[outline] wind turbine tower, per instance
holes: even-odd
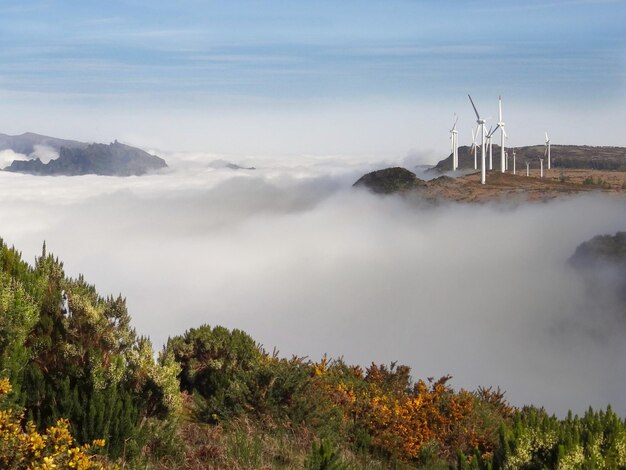
[[[478,128],[475,133],[473,128],[471,129],[472,135],[472,145],[470,150],[472,151],[473,149],[474,159],[474,169],[478,169],[477,162],[477,147],[476,138],[478,130]]]
[[[503,122],[502,111],[502,100],[500,95],[499,98],[499,119],[498,126],[501,130],[501,172],[506,172],[505,147],[505,137],[507,137],[505,129],[505,122]]]
[[[499,124],[493,131],[490,127],[488,134],[487,132],[487,139],[489,150],[489,169],[491,170],[493,169],[492,160],[492,138],[493,134],[498,130]]]
[[[455,171],[458,167],[458,130],[457,132],[456,127],[458,120],[458,118],[455,113],[453,127],[450,131],[451,135],[452,155],[452,170]]]
[[[481,184],[486,184],[486,169],[485,141],[485,120],[481,118],[472,100],[470,95],[468,94],[471,103],[477,117],[477,122],[480,130],[481,138]]]
[[[524,162],[526,163],[526,175],[528,178],[529,174],[529,163],[528,161]]]
[[[542,178],[544,177],[543,162],[544,159],[542,158],[540,158],[540,177]]]
[[[516,173],[516,154],[514,148],[512,152],[513,158],[513,175],[517,174]]]
[[[550,140],[546,130],[545,135],[546,139],[545,146],[546,144],[547,163],[547,168],[550,169],[551,167],[550,147]]]
[[[492,148],[491,135],[492,130],[490,126],[489,132],[488,130],[487,133],[487,138],[486,136],[489,155],[489,170],[492,170],[493,168]]]

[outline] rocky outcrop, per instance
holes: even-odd
[[[410,191],[423,186],[426,184],[422,179],[417,178],[415,174],[405,168],[397,167],[374,171],[363,176],[359,180],[354,183],[353,187],[363,187],[377,194],[387,194]]]

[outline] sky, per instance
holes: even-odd
[[[623,145],[620,129],[626,117],[626,36],[623,31],[626,9],[625,1],[558,1],[492,2],[390,1],[300,2],[278,1],[128,1],[90,2],[42,0],[0,5],[0,132],[15,134],[30,131],[67,138],[107,142],[116,139],[151,150],[215,152],[236,155],[373,155],[401,157],[418,151],[428,163],[440,159],[449,151],[449,130],[455,112],[460,116],[461,145],[470,143],[470,130],[475,120],[466,94],[472,93],[481,114],[497,122],[497,96],[502,95],[511,146],[541,144],[547,129],[554,143]]]

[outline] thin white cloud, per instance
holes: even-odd
[[[379,55],[396,57],[422,55],[430,55],[434,54],[441,55],[478,54],[476,55],[492,54],[501,50],[501,46],[473,44],[443,44],[441,45],[418,46],[412,45],[402,45],[375,47],[359,48],[349,51],[353,53],[369,55]]]
[[[4,168],[8,166],[15,160],[27,160],[30,158],[25,155],[17,153],[10,149],[0,150],[0,169]]]
[[[526,2],[522,4],[515,5],[517,9],[533,10],[561,8],[579,5],[594,5],[596,6],[604,4],[611,4],[626,3],[624,0],[553,0],[549,1]]]
[[[45,164],[49,163],[51,160],[55,160],[59,157],[59,153],[54,149],[48,146],[44,145],[35,145],[33,152],[30,156],[32,158],[38,158]]]
[[[156,50],[160,49],[162,44],[172,43],[170,42],[185,44],[194,43],[207,35],[206,30],[185,28],[172,28],[152,29],[143,27],[139,25],[129,25],[122,28],[117,28],[86,30],[81,31],[75,38],[79,43],[89,44],[94,43],[125,43],[128,41],[134,41],[138,44],[147,45],[152,50]]]

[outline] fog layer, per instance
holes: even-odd
[[[412,366],[414,377],[453,375],[454,387],[500,386],[515,405],[533,403],[558,413],[611,403],[621,413],[626,412],[625,323],[590,304],[580,279],[565,263],[578,244],[597,234],[626,229],[623,201],[599,196],[575,197],[567,200],[516,206],[450,204],[432,208],[396,197],[378,197],[350,186],[365,171],[399,162],[362,161],[341,157],[286,159],[246,158],[233,162],[256,170],[212,169],[206,164],[218,156],[180,154],[169,156],[172,172],[138,178],[80,177],[39,177],[0,173],[0,235],[32,261],[46,239],[48,248],[63,260],[68,275],[84,274],[104,294],[124,294],[137,330],[161,346],[169,337],[204,323],[243,329],[269,349],[276,346],[283,355],[295,354],[316,359],[325,353],[355,363],[398,361]]]

